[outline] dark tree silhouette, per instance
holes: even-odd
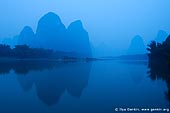
[[[3,57],[11,56],[12,54],[12,50],[9,45],[6,45],[0,44],[0,56]]]
[[[162,43],[157,43],[154,41],[153,41],[149,44],[147,49],[149,52],[148,57],[149,55],[149,60],[150,62],[155,61],[163,62],[168,64],[169,66],[170,64],[170,36],[168,36],[166,40]]]
[[[26,58],[55,58],[56,51],[55,53],[53,50],[40,48],[30,48],[29,46],[25,45],[16,45],[15,48],[11,49],[9,45],[4,45],[0,44],[0,57],[11,57],[23,59]]]
[[[168,90],[168,91],[165,92],[165,95],[168,101],[170,102],[170,36],[168,36],[166,40],[162,43],[158,43],[154,41],[153,41],[149,44],[147,49],[149,52],[148,57],[149,55],[149,65],[150,71],[147,73],[149,73],[149,77],[153,80],[157,80],[160,79],[166,82]]]

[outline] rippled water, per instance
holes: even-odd
[[[6,61],[0,63],[0,113],[113,113],[115,108],[137,107],[142,108],[162,107],[165,108],[169,107],[169,103],[167,99],[165,94],[167,91],[167,84],[162,80],[157,80],[153,81],[149,76],[148,72],[149,70],[147,62],[143,61],[118,61],[106,61],[84,62],[36,62],[24,61],[4,62]]]

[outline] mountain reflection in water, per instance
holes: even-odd
[[[46,104],[50,106],[56,104],[59,100],[63,93],[66,91],[72,96],[79,98],[80,98],[81,95],[85,87],[87,86],[91,68],[91,62],[63,62],[35,61],[10,61],[12,62],[1,61],[0,66],[0,74],[9,74],[11,70],[14,70],[14,72],[17,76],[17,79],[19,83],[24,91],[28,91],[32,89],[33,85],[35,85],[37,95],[40,100]]]

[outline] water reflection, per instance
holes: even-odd
[[[30,61],[13,61],[11,62],[1,62],[0,65],[3,68],[0,68],[0,74],[6,74],[10,73],[10,70],[14,70],[17,76],[17,79],[19,83],[24,91],[30,91],[35,85],[37,95],[40,100],[46,104],[50,106],[56,104],[60,99],[63,94],[63,93],[67,91],[70,95],[78,98],[81,96],[84,89],[87,86],[91,68],[91,62],[74,62],[70,63],[62,62],[46,62],[38,61],[34,62]]]
[[[3,62],[1,59],[0,64],[0,74],[9,74],[10,70],[15,70],[13,71],[17,74],[25,75],[29,73],[31,71],[39,71],[47,69],[50,69],[56,67],[58,64],[56,62],[40,61],[32,61],[18,60],[14,60],[8,61],[4,60]]]
[[[140,61],[132,60],[123,60],[118,62],[121,63],[126,64],[126,68],[125,66],[123,67],[122,65],[122,70],[124,68],[125,69],[127,73],[129,73],[130,76],[132,80],[135,84],[141,84],[144,79],[144,75],[146,74],[145,67],[146,66],[147,68],[148,62],[147,61],[141,60],[142,61],[138,60]]]
[[[170,102],[170,66],[168,62],[164,61],[163,60],[159,62],[157,61],[151,61],[150,59],[149,64],[149,69],[150,69],[148,73],[149,73],[149,76],[153,81],[161,79],[161,80],[165,81],[167,85],[168,91],[165,92],[165,95],[168,101]]]

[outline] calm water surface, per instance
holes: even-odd
[[[63,62],[58,63],[50,62],[33,62],[21,61],[5,62],[5,61],[0,63],[0,113],[113,113],[115,108],[124,107],[122,108],[131,107],[142,107],[146,108],[157,107],[169,108],[169,102],[166,96],[168,92],[167,83],[160,79],[155,80],[151,79],[147,62],[139,61],[106,61],[84,62]]]

